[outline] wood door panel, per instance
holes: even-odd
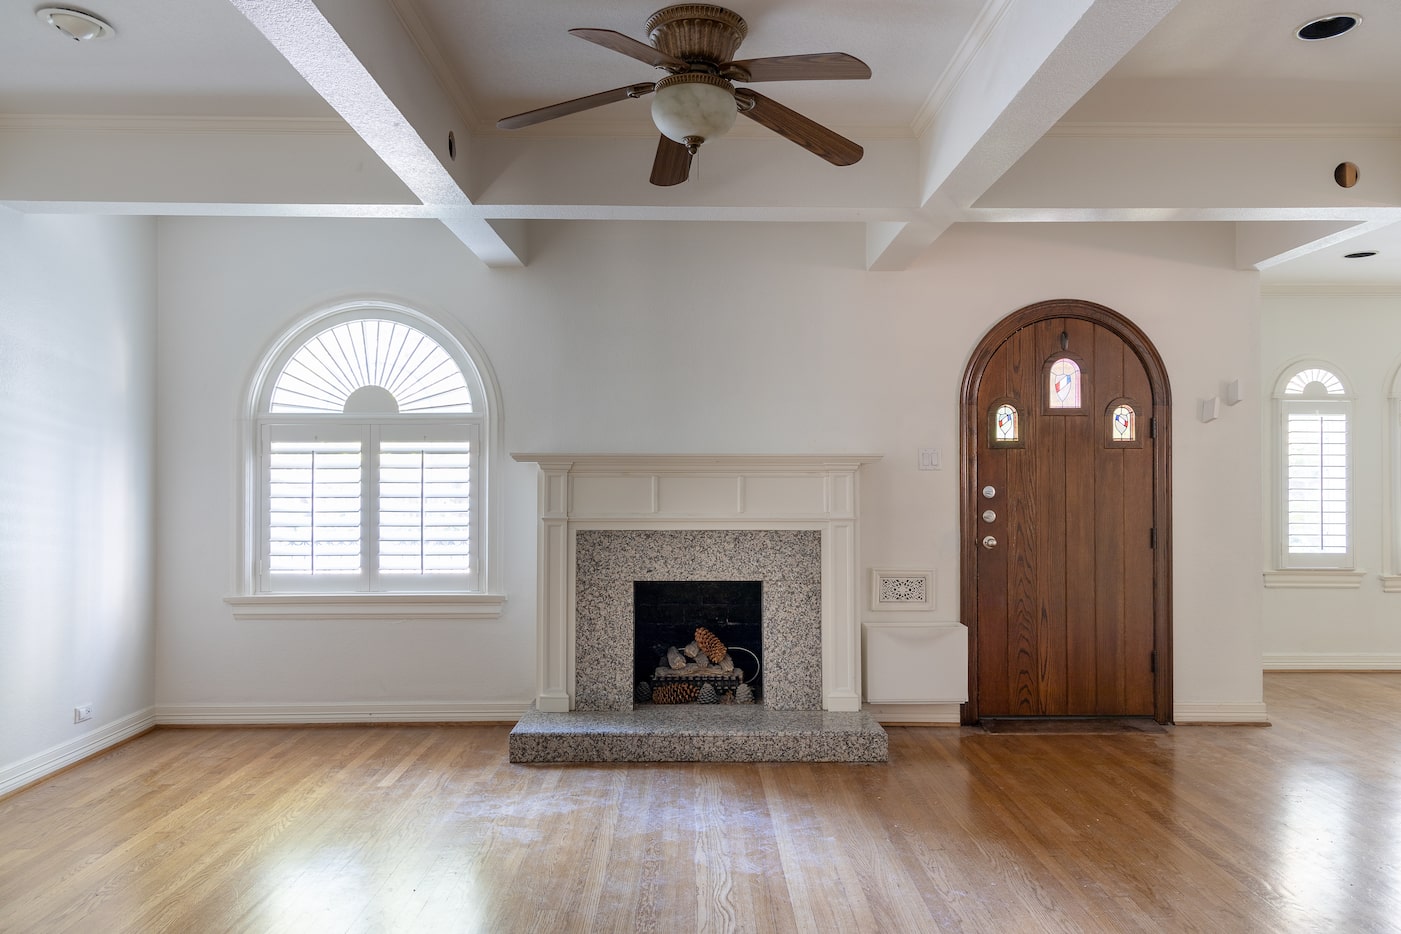
[[[1028,443],[1036,461],[1034,479],[1037,500],[1033,514],[1028,517],[1034,524],[1034,558],[1041,570],[1037,577],[1037,663],[1038,701],[1032,713],[1045,714],[1064,709],[1067,691],[1065,662],[1067,642],[1066,609],[1067,576],[1061,550],[1066,537],[1066,497],[1063,471],[1066,455],[1067,418],[1045,418],[1038,421],[1037,440]],[[1016,488],[1009,490],[1009,498],[1016,495]]]
[[[977,542],[988,533],[998,538],[997,548],[965,551],[975,563],[975,706],[979,716],[1153,715],[1158,695],[1151,667],[1158,599],[1155,556],[1150,544],[1155,509],[1156,453],[1149,431],[1154,402],[1149,374],[1139,354],[1122,337],[1098,321],[1073,316],[1042,319],[1013,331],[991,353],[977,378],[975,396],[965,396],[966,437],[974,449],[964,472],[977,488],[995,486],[998,495],[990,501],[975,493]],[[1046,367],[1063,352],[1080,364],[1082,383],[1080,409],[1050,409]],[[1019,410],[1023,447],[1001,447],[991,444],[991,410],[1001,400],[1012,400]],[[1124,397],[1134,402],[1139,440],[1133,445],[1110,442],[1111,404]],[[986,507],[997,511],[997,521],[986,524],[979,518]]]
[[[990,550],[977,546],[981,553],[979,573],[986,575],[989,582],[985,602],[989,615],[1003,619],[1010,619],[1008,596],[1010,592],[1007,556],[1010,552],[1009,520],[1005,502],[1007,455],[1011,450],[1002,450],[989,457],[984,464],[976,495],[978,509],[977,542],[987,535],[995,536],[1001,547]],[[1011,666],[1008,661],[1012,654],[1009,650],[1008,626],[994,626],[986,635],[986,651],[978,654],[978,681],[986,686],[990,697],[1006,698],[1011,696]],[[982,522],[981,513],[991,508],[998,517],[993,523]],[[991,499],[984,498],[980,491],[989,484],[1000,494]]]

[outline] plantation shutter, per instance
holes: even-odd
[[[398,579],[411,575],[466,577],[471,571],[474,545],[472,505],[473,445],[468,437],[451,440],[397,440],[392,436],[402,434],[385,429],[379,442],[379,525],[377,566],[381,575]]]
[[[1300,403],[1287,404],[1284,422],[1286,441],[1286,527],[1285,546],[1286,564],[1293,566],[1344,566],[1350,559],[1348,429],[1348,413],[1341,403]]]

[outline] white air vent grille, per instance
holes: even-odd
[[[932,610],[934,603],[934,572],[930,570],[907,570],[873,569],[871,585],[872,610]]]

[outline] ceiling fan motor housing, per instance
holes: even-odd
[[[661,9],[648,18],[645,28],[654,48],[694,65],[710,66],[707,70],[712,70],[721,63],[731,61],[748,32],[747,24],[737,13],[717,5],[705,4],[678,4]]]

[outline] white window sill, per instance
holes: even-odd
[[[1379,575],[1383,592],[1390,593],[1401,593],[1401,575]]]
[[[272,619],[287,620],[338,620],[361,619],[391,621],[410,620],[471,620],[499,618],[506,598],[504,594],[267,594],[228,596],[223,599],[233,610],[234,618],[240,620]]]
[[[1269,588],[1308,589],[1359,589],[1368,572],[1363,570],[1327,568],[1320,569],[1289,569],[1268,571],[1264,572],[1264,587]]]

